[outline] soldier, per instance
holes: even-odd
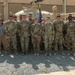
[[[31,25],[32,25],[34,21],[32,17],[32,13],[29,13],[27,20],[30,24],[29,30],[30,28],[31,30]],[[31,36],[31,31],[28,33],[30,33],[29,40],[29,51],[32,51],[33,49],[32,41]]]
[[[18,22],[17,21],[17,16],[15,14],[13,17],[14,21]]]
[[[22,14],[19,15],[19,19],[21,22],[22,18]]]
[[[55,34],[55,41],[54,39],[55,43],[55,48],[54,48],[56,52],[58,49],[58,44],[59,46],[59,50],[61,50],[62,55],[63,53],[63,31],[64,23],[61,19],[61,15],[59,14],[58,13],[55,21],[53,21]]]
[[[27,14],[25,13],[23,14],[22,15],[22,21],[20,23],[20,31],[21,43],[22,50],[24,54],[24,55],[28,53],[28,49],[29,41],[29,37],[30,33],[29,35],[29,29],[30,23],[26,20],[27,18]]]
[[[21,47],[19,46],[19,35],[18,35],[18,32],[16,32],[16,40],[17,40],[17,50],[21,49],[19,47]],[[17,22],[17,26],[18,26],[19,23],[18,23],[18,21],[17,21],[17,16],[15,14],[13,16],[14,21],[16,21]],[[18,28],[18,27],[17,27]]]
[[[16,34],[17,28],[17,24],[13,19],[13,15],[9,15],[9,21],[8,19],[5,23],[5,27],[6,39],[6,44],[7,50],[13,49],[11,48],[13,47],[14,52],[17,53],[17,49],[16,46],[17,48],[16,44],[17,46],[16,41]]]
[[[5,31],[3,21],[2,17],[1,19],[0,17],[0,53],[1,55],[2,44],[3,46],[5,54],[6,52],[6,44]]]
[[[34,51],[35,54],[33,55],[39,55],[40,51],[40,46],[41,36],[41,32],[40,28],[41,30],[40,26],[42,26],[38,23],[38,19],[36,18],[35,17],[34,22],[31,27],[31,34],[32,40]]]
[[[75,22],[72,18],[72,15],[70,13],[68,16],[68,19],[65,25],[66,29],[65,28],[66,32],[67,44],[68,51],[69,50],[72,48],[73,55],[75,55]],[[69,52],[68,56],[70,54]]]
[[[30,13],[29,14],[27,20],[28,21],[30,22],[30,25],[32,25],[34,21],[32,15],[34,14]]]
[[[19,19],[20,17],[20,20],[17,20],[17,29],[16,36],[17,44],[17,48],[18,52],[22,52],[21,47],[21,42],[20,33],[19,28],[20,30],[20,21],[22,20],[21,17],[22,17],[20,13]],[[15,16],[14,20],[16,21],[16,17],[18,16]]]
[[[44,36],[44,41],[46,54],[44,55],[50,55],[51,57],[51,52],[52,46],[54,35],[54,27],[50,20],[50,17],[47,17],[46,20],[45,24],[43,26],[44,31],[43,29],[44,33],[43,32]]]

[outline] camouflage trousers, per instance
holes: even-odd
[[[22,52],[21,49],[21,39],[18,33],[16,35],[17,44],[17,48],[18,52]]]
[[[54,50],[56,51],[61,50],[59,51],[63,52],[63,34],[56,34],[55,36],[54,43],[55,41],[55,46]],[[59,49],[58,47],[59,45]]]
[[[21,42],[22,52],[27,54],[29,50],[28,51],[29,43],[29,37],[21,37]]]
[[[44,36],[44,41],[45,49],[46,53],[51,53],[52,46],[53,40],[52,42],[52,37],[50,36]]]
[[[32,41],[34,52],[34,53],[38,53],[39,55],[40,51],[40,45],[41,37],[39,36],[36,38],[32,37]]]
[[[4,49],[6,53],[6,37],[4,36],[0,36],[0,53],[1,51],[2,47],[1,49],[1,43],[3,45],[3,49]]]
[[[13,49],[13,50],[16,54],[17,50],[17,45],[16,36],[6,36],[6,49],[9,50]]]
[[[68,42],[67,40],[67,48],[69,51],[72,47],[72,51],[75,52],[75,36],[73,35],[69,35],[67,38]]]

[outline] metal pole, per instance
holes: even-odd
[[[8,0],[4,0],[4,20],[7,20],[8,18]]]
[[[63,11],[65,15],[66,13],[66,1],[68,0],[63,0]],[[66,21],[66,17],[64,20]]]
[[[64,13],[66,13],[66,1],[68,0],[64,0]]]
[[[4,20],[4,3],[2,3],[2,17]]]

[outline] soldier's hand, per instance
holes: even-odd
[[[18,34],[20,36],[21,36],[19,32]]]
[[[18,29],[17,33],[21,33],[20,29],[19,31]]]
[[[37,35],[34,35],[35,38],[37,38]]]
[[[52,36],[52,40],[54,41],[54,36]]]
[[[13,36],[13,34],[8,34],[8,36]]]

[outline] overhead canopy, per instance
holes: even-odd
[[[33,9],[29,10],[26,11],[22,10],[14,14],[17,16],[18,16],[23,13],[27,13],[27,14],[31,12],[32,13],[34,18],[39,16],[39,10]],[[50,16],[50,12],[45,11],[41,11],[43,19],[44,18],[48,16]]]
[[[75,17],[75,12],[70,12],[72,13],[63,13],[61,14],[62,18],[67,18],[69,14],[72,14],[73,17]]]

